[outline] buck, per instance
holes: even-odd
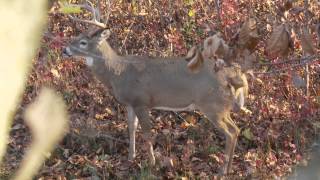
[[[119,103],[126,106],[128,115],[129,142],[129,160],[134,159],[136,155],[135,146],[135,134],[137,127],[139,121],[147,147],[151,165],[156,163],[153,151],[151,131],[151,124],[149,113],[151,109],[157,109],[175,111],[199,109],[226,137],[225,158],[225,163],[221,172],[223,174],[230,173],[234,151],[237,142],[237,138],[240,130],[232,120],[230,114],[234,101],[234,96],[232,92],[231,87],[236,89],[243,86],[243,82],[239,78],[241,73],[238,67],[232,66],[223,68],[218,71],[214,70],[215,62],[204,60],[201,52],[195,47],[191,49],[186,57],[169,57],[165,58],[129,55],[125,56],[119,55],[110,45],[107,40],[110,36],[110,30],[106,29],[106,25],[100,22],[98,11],[92,6],[84,6],[89,10],[93,12],[93,21],[84,21],[99,27],[81,34],[72,41],[64,50],[64,54],[68,56],[74,56],[85,57],[87,65],[99,80],[108,88]],[[193,62],[201,62],[194,65]]]

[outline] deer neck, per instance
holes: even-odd
[[[98,47],[98,51],[96,56],[94,57],[88,57],[95,59],[91,65],[87,65],[89,66],[91,70],[99,80],[109,88],[112,88],[113,81],[117,81],[121,77],[121,73],[126,69],[127,65],[125,62],[121,61],[123,57],[118,55],[112,48],[107,41],[103,40],[105,41],[101,41]],[[86,59],[86,64],[90,63],[90,59]]]
[[[101,41],[98,48],[104,60],[105,64],[104,68],[105,67],[106,67],[116,75],[119,75],[126,69],[127,65],[125,61],[123,60],[123,56],[118,55],[106,40],[102,40],[104,41]]]
[[[99,44],[98,48],[101,53],[104,57],[104,58],[113,59],[118,59],[120,57],[110,45],[106,40],[102,40]]]

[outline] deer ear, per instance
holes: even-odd
[[[196,56],[197,50],[198,52],[197,46],[193,46],[188,52],[185,58],[186,61],[189,62]]]
[[[107,29],[103,31],[100,35],[100,37],[104,39],[109,38],[109,37],[111,33],[109,29]]]
[[[203,65],[204,61],[202,54],[198,49],[195,49],[195,53],[192,58],[191,58],[187,64],[188,69],[192,72],[194,73],[198,73]]]

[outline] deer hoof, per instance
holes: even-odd
[[[129,161],[133,161],[135,159],[136,155],[135,153],[129,153],[128,158]]]
[[[155,157],[153,155],[151,158],[150,156],[150,161],[149,161],[151,166],[154,166],[156,162],[155,161]]]

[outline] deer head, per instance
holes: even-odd
[[[97,28],[95,29],[87,32],[80,35],[70,43],[68,47],[66,47],[63,51],[64,54],[68,56],[74,56],[89,57],[94,56],[99,54],[99,45],[104,41],[110,36],[110,31],[107,29]]]
[[[104,42],[109,38],[111,33],[109,29],[107,29],[105,23],[100,22],[100,13],[98,9],[94,8],[94,5],[89,1],[85,4],[79,5],[79,7],[83,8],[91,12],[93,16],[92,20],[84,20],[74,17],[70,15],[68,16],[73,20],[78,21],[95,25],[96,27],[91,28],[88,31],[81,34],[75,39],[65,48],[63,50],[63,54],[66,56],[76,56],[85,57],[87,65],[91,66],[94,62],[92,61],[104,61],[104,59],[101,55],[101,47]],[[108,43],[104,44],[107,48],[112,54],[116,54],[109,45]]]

